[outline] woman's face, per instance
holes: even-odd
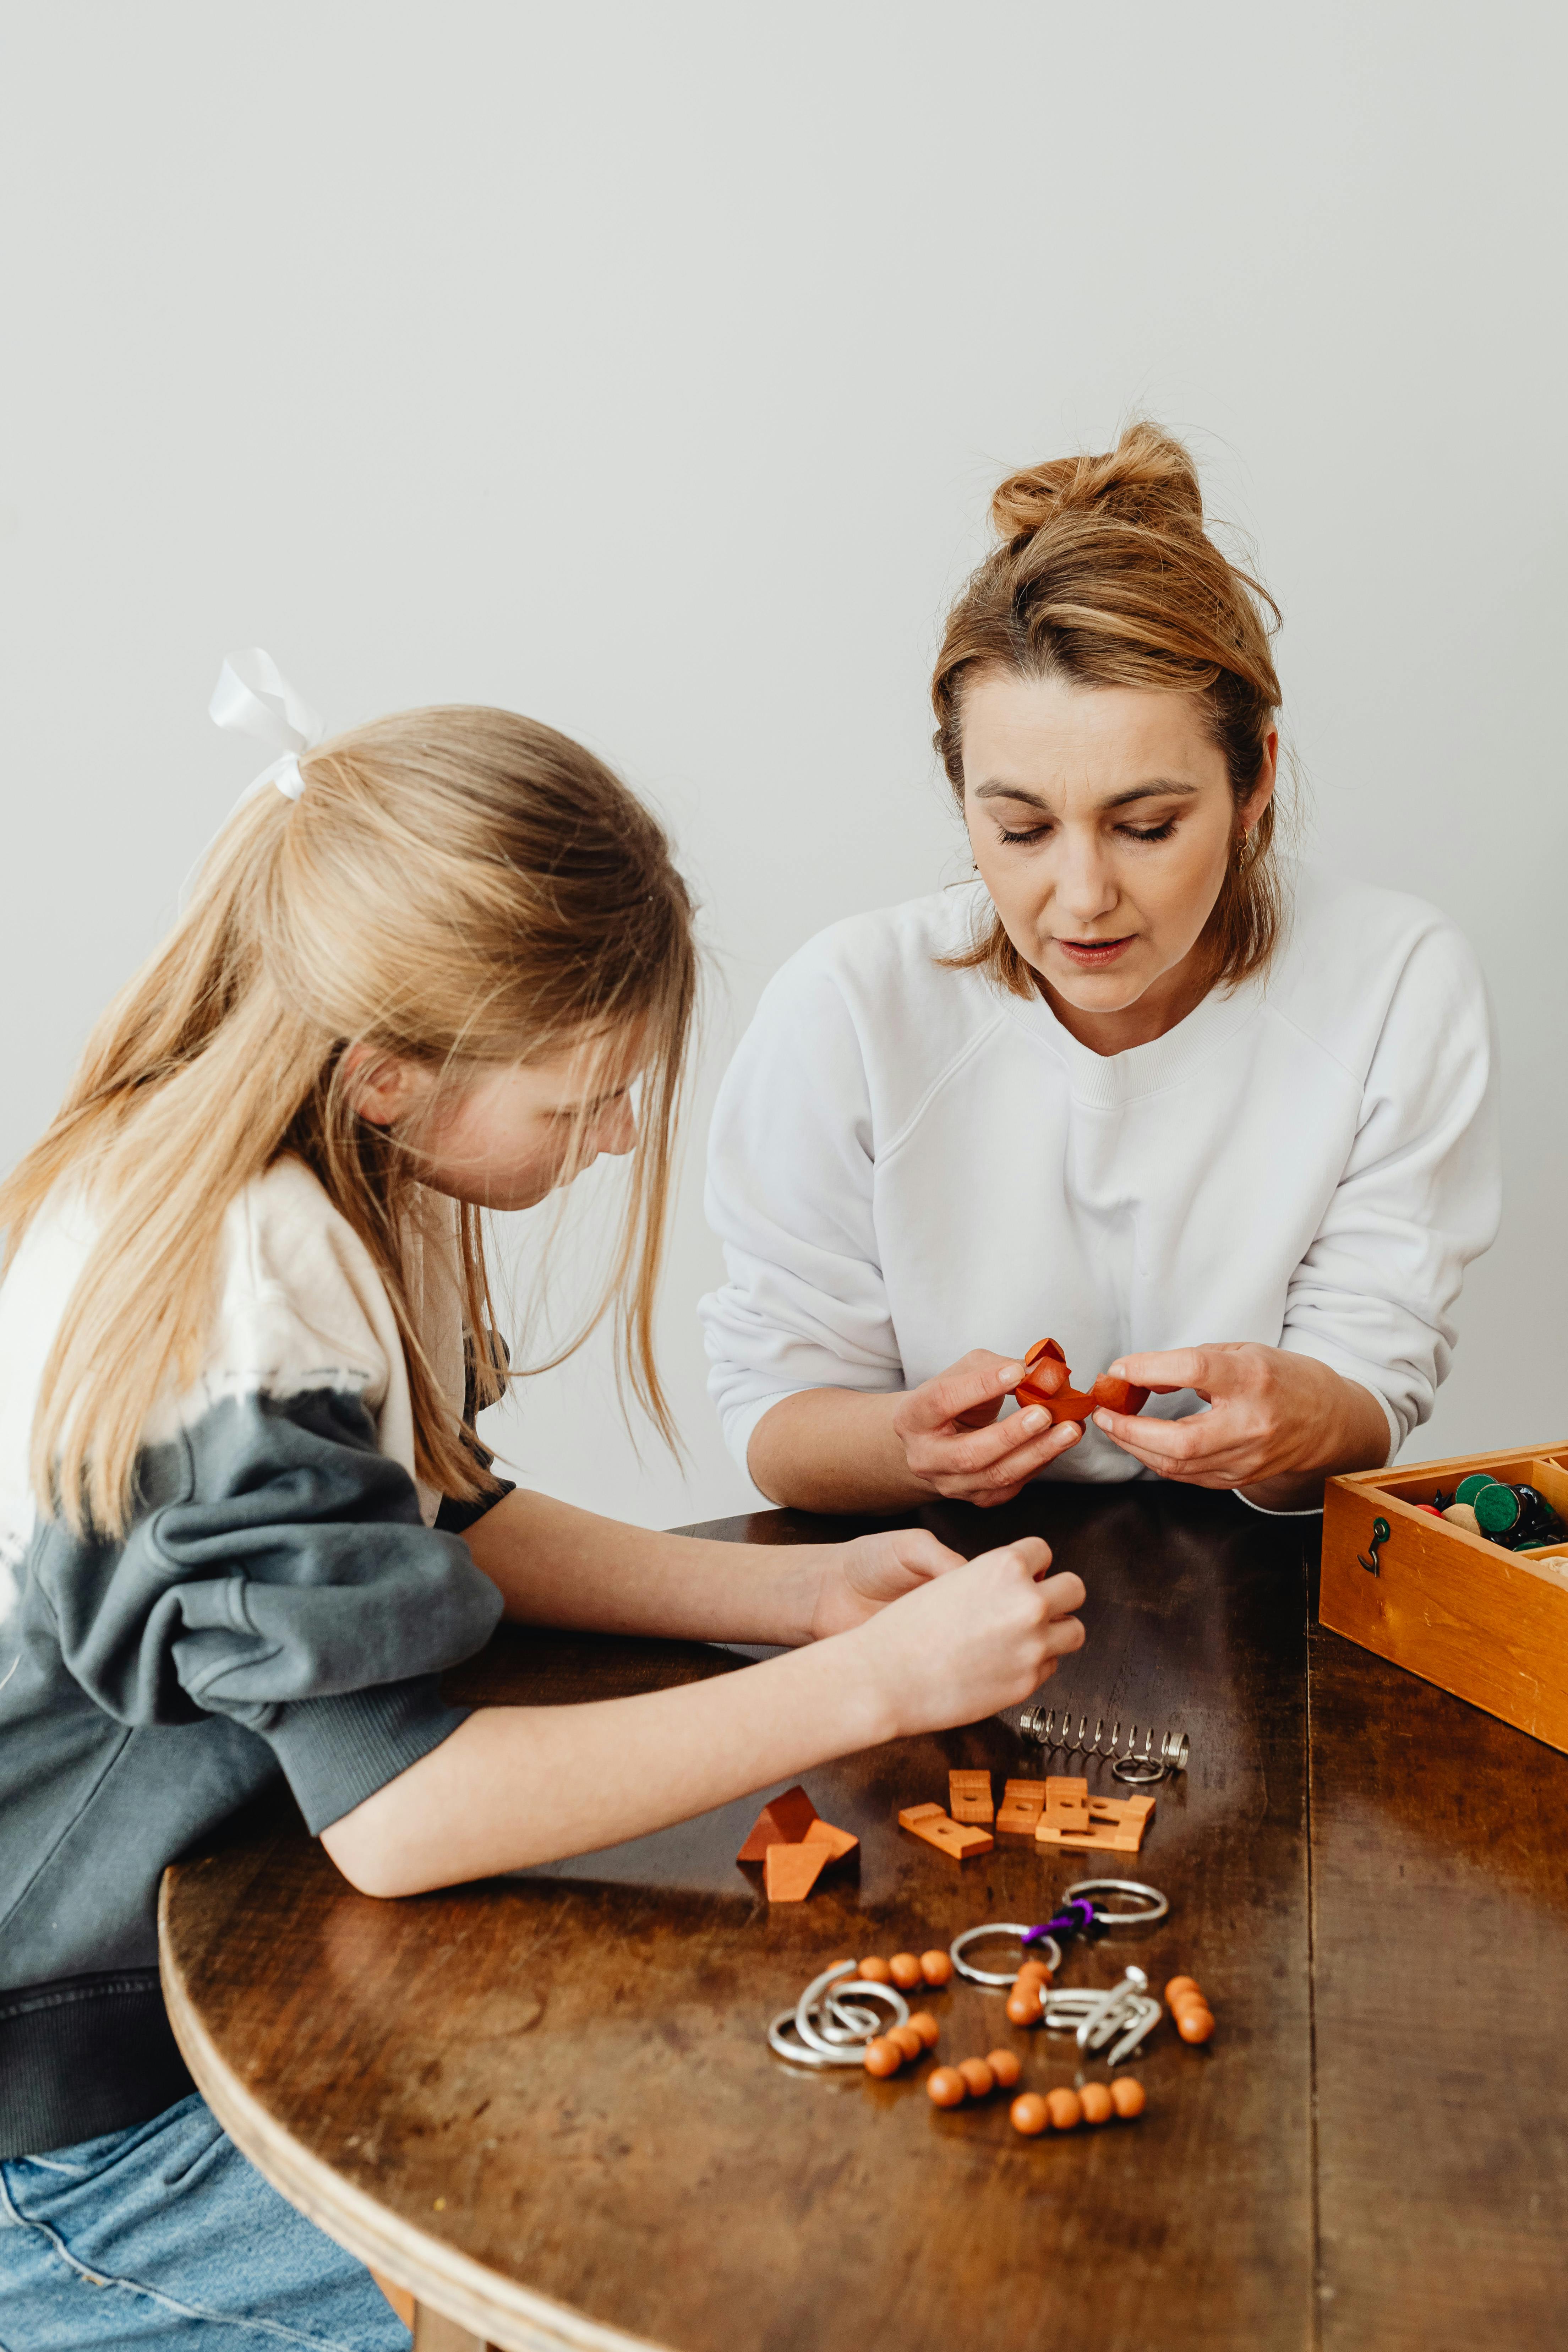
[[[1150,998],[1149,1012],[1174,1003],[1198,979],[1188,961],[1215,905],[1242,826],[1249,830],[1262,814],[1274,786],[1278,734],[1269,733],[1258,787],[1238,813],[1224,760],[1192,698],[1177,692],[1130,688],[1084,688],[992,668],[971,678],[961,709],[965,814],[974,860],[1012,943],[1065,1005],[1089,1016],[1115,1016]]]

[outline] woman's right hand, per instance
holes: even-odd
[[[910,1473],[934,1494],[987,1507],[1013,1499],[1028,1480],[1082,1438],[1082,1427],[1075,1423],[1054,1424],[1038,1406],[1000,1417],[1003,1401],[1025,1376],[1023,1363],[979,1349],[901,1397],[891,1420]],[[1067,1381],[1067,1368],[1047,1359],[1033,1369],[1031,1380],[1050,1392]]]
[[[1029,1537],[979,1557],[892,1601],[864,1625],[839,1638],[860,1645],[889,1712],[892,1738],[972,1723],[1026,1699],[1055,1672],[1057,1660],[1081,1648],[1086,1633],[1073,1612],[1083,1605],[1086,1589],[1072,1572],[1047,1576],[1052,1556],[1044,1541]]]

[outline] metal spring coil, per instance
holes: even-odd
[[[1025,1711],[1019,1721],[1019,1734],[1044,1748],[1076,1755],[1105,1757],[1112,1761],[1160,1766],[1170,1772],[1184,1772],[1191,1749],[1185,1732],[1166,1732],[1156,1751],[1152,1728],[1145,1730],[1141,1747],[1138,1726],[1131,1725],[1125,1742],[1118,1721],[1108,1731],[1102,1717],[1097,1720],[1090,1735],[1087,1716],[1080,1716],[1075,1734],[1069,1712],[1063,1710],[1059,1725],[1055,1711],[1037,1706]]]

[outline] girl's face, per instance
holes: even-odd
[[[1076,1032],[1079,1013],[1099,1050],[1120,1050],[1180,1018],[1208,984],[1190,960],[1217,898],[1241,831],[1257,823],[1273,790],[1279,738],[1271,730],[1255,793],[1238,812],[1225,761],[1192,698],[1177,692],[1130,688],[1085,688],[994,669],[981,672],[966,686],[962,714],[964,810],[973,857],[1009,938]]]
[[[372,1057],[364,1048],[350,1049],[351,1077],[356,1055],[363,1056],[354,1105],[361,1116],[378,1125],[402,1124],[420,1181],[440,1193],[496,1211],[531,1208],[580,1174],[602,1154],[625,1155],[637,1140],[632,1093],[641,1059],[639,1043],[597,1041],[569,1049],[549,1061],[482,1069],[459,1087],[440,1086],[426,1066],[391,1056]]]

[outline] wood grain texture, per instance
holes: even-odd
[[[1568,2325],[1568,1761],[1437,1689],[1322,1631],[1313,1633],[1310,1716],[1321,2327],[1324,2352],[1561,2352]]]
[[[1046,1488],[996,1513],[932,1510],[925,1520],[971,1554],[1020,1531],[1042,1531],[1089,1587],[1089,1647],[1056,1678],[1051,1696],[1079,1710],[1185,1726],[1194,1740],[1189,1773],[1165,1784],[1134,1874],[1170,1893],[1168,1921],[1068,1952],[1063,1982],[1111,1983],[1135,1959],[1157,1986],[1182,1971],[1203,1981],[1221,2023],[1205,2050],[1185,2048],[1165,2021],[1138,2064],[1150,2108],[1135,2126],[1025,2141],[1010,2129],[1005,2098],[940,2114],[924,2096],[925,2063],[889,2081],[799,2074],[768,2052],[764,2022],[834,1958],[926,1948],[984,1919],[1047,1917],[1067,1885],[1102,1865],[1009,1839],[959,1868],[897,1829],[900,1806],[946,1800],[950,1768],[1021,1774],[1050,1766],[999,1720],[863,1754],[806,1776],[817,1810],[861,1839],[802,1904],[768,1908],[759,1870],[734,1861],[766,1790],[654,1839],[452,1893],[381,1905],[354,1895],[293,1821],[258,1830],[167,1874],[163,1912],[163,1973],[174,2027],[196,2079],[239,2144],[297,2204],[426,2305],[502,2347],[656,2346],[681,2352],[1014,2352],[1069,2320],[1106,2352],[1295,2352],[1313,2336],[1303,1524],[1255,1516],[1232,1499],[1142,1485],[1109,1492]],[[749,1667],[748,1659],[715,1648],[505,1632],[450,1685],[459,1697],[553,1705]],[[939,2061],[1016,2047],[1026,2088],[1069,2084],[1068,2042],[1006,2025],[1003,1994],[963,1986],[923,1997],[942,2022]],[[705,1531],[776,1543],[850,1530],[777,1512]],[[1100,1762],[1090,1788],[1121,1793]]]

